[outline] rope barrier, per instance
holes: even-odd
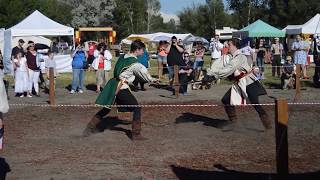
[[[62,107],[71,107],[75,108],[79,107],[84,108],[101,108],[105,107],[114,108],[118,108],[139,107],[144,108],[165,107],[219,107],[232,106],[230,105],[212,104],[149,104],[129,105],[113,105],[107,106],[91,104],[59,104],[55,105],[45,104],[34,104],[28,103],[30,104],[24,103],[26,104],[21,103],[21,104],[16,103],[14,104],[9,104],[9,106],[14,107],[53,107],[57,108]],[[232,105],[233,106],[241,107],[254,106],[260,105],[261,106],[275,106],[275,103],[261,103],[259,104],[250,104],[236,105]],[[294,102],[292,103],[288,103],[288,105],[320,105],[320,102]]]

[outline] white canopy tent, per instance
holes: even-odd
[[[74,29],[56,22],[47,17],[40,12],[36,10],[34,12],[19,23],[9,29],[5,30],[4,37],[5,42],[4,55],[4,59],[6,70],[12,71],[10,70],[12,69],[6,69],[9,67],[11,54],[12,42],[14,37],[37,36],[73,36],[73,40],[74,38]]]
[[[320,14],[316,14],[315,16],[308,21],[302,25],[289,25],[285,28],[283,30],[284,32],[285,30],[286,34],[305,34],[320,34]]]
[[[2,54],[4,50],[4,33],[5,29],[4,28],[0,28],[0,50]]]

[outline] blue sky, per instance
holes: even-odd
[[[179,14],[177,13],[183,9],[183,8],[191,6],[194,2],[194,4],[205,3],[206,0],[160,0],[161,6],[161,12],[163,12],[169,14]]]

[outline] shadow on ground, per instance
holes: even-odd
[[[229,121],[222,119],[215,119],[208,117],[191,113],[183,113],[182,115],[177,118],[176,119],[176,124],[185,123],[190,123],[203,122],[203,125],[208,126],[214,127],[217,128],[221,128],[227,125]]]
[[[104,118],[97,126],[100,132],[104,132],[107,129],[113,131],[115,131],[124,132],[130,139],[131,135],[131,130],[125,129],[121,127],[116,127],[119,125],[127,125],[131,124],[131,122],[118,119],[117,117],[106,117],[108,118]]]
[[[213,166],[217,168],[217,171],[208,171],[191,169],[183,167],[179,167],[171,164],[171,168],[174,173],[177,177],[178,179],[183,180],[206,180],[210,179],[215,180],[249,180],[275,180],[277,179],[276,174],[266,173],[257,173],[243,172],[232,170],[230,170],[221,165],[218,164]],[[320,170],[315,172],[296,174],[290,174],[289,177],[290,180],[315,180],[320,179]]]

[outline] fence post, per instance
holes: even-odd
[[[175,94],[178,99],[179,95],[179,88],[180,90],[179,81],[179,77],[178,72],[179,74],[179,69],[178,65],[174,65],[174,88]]]
[[[296,84],[295,89],[296,87],[296,92],[295,96],[294,101],[295,102],[299,100],[301,96],[301,83],[300,79],[301,75],[301,66],[300,64],[296,64]]]
[[[280,180],[288,180],[289,169],[288,166],[288,137],[287,133],[288,117],[288,105],[287,100],[283,99],[284,98],[280,98],[276,100],[275,113],[275,118],[276,148],[276,152],[277,172],[277,179]]]
[[[54,77],[54,69],[55,68],[51,67],[49,69],[49,83],[50,81],[49,88],[49,101],[50,105],[55,105],[55,92]]]

